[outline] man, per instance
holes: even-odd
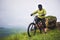
[[[42,8],[42,5],[40,3],[38,6],[38,10],[37,10],[30,15],[33,16],[34,14],[38,14],[39,15],[35,18],[36,24],[36,26],[38,26],[37,24],[40,20],[42,22],[44,29],[45,34],[46,32],[47,28],[46,30],[45,20],[46,10]]]

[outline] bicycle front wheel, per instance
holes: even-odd
[[[30,23],[27,30],[29,38],[30,37],[34,35],[36,31],[35,28],[35,24],[34,23]]]

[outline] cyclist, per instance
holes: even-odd
[[[36,25],[37,27],[38,25],[36,24],[40,21],[41,21],[44,28],[44,30],[45,34],[47,30],[46,26],[45,21],[46,10],[42,8],[42,5],[40,3],[38,6],[38,10],[34,11],[31,15],[32,17],[34,14],[38,14],[36,18],[35,17]]]

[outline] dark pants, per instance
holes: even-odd
[[[42,19],[36,16],[34,20],[35,20],[35,21],[37,25],[39,21],[41,21],[44,28],[46,28],[45,19],[46,18],[42,18]]]

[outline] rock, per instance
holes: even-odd
[[[54,29],[56,27],[56,23],[57,19],[55,16],[47,16],[46,19],[46,26],[50,29]]]

